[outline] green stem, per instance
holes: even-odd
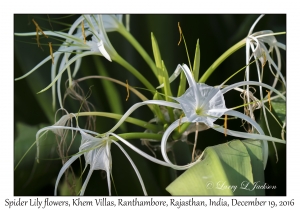
[[[124,139],[128,140],[131,139],[152,139],[156,140],[161,141],[162,137],[162,134],[146,133],[136,132],[138,133],[130,133],[116,134],[119,136]],[[109,137],[114,140],[117,140],[117,138],[113,137],[114,136]]]
[[[155,92],[156,90],[143,75],[130,64],[120,56],[119,55],[115,55],[113,59],[118,63],[128,70],[129,71],[138,79],[144,84],[146,88],[150,90]]]
[[[118,32],[124,36],[132,45],[139,53],[143,58],[149,66],[155,75],[157,75],[157,68],[154,62],[150,56],[148,54],[143,48],[132,35],[131,33],[127,31],[125,27],[121,24],[119,24],[119,28]]]
[[[245,38],[233,46],[220,56],[206,71],[200,79],[199,82],[201,83],[205,83],[205,82],[218,66],[232,54],[241,48],[246,44],[246,38]]]
[[[190,124],[189,122],[187,123],[183,123],[185,124],[180,125],[180,131],[179,133],[178,129],[174,130],[174,132],[172,136],[173,139],[177,140],[186,130]]]
[[[155,133],[159,132],[159,130],[158,126],[155,125],[138,119],[130,117],[127,117],[125,121],[139,126],[150,130]],[[123,115],[119,114],[104,112],[81,112],[75,115],[80,116],[97,116],[106,117],[119,120],[120,119],[121,119]]]

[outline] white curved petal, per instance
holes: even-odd
[[[113,133],[109,133],[107,134],[115,137],[129,147],[134,151],[136,152],[147,159],[151,161],[160,165],[167,166],[167,167],[171,167],[171,165],[165,162],[155,158],[147,154],[139,149],[133,145],[129,143],[129,142],[117,135]]]
[[[140,107],[144,105],[151,105],[151,104],[155,105],[159,105],[171,107],[177,109],[181,109],[181,108],[180,104],[159,100],[147,100],[149,101],[140,102],[135,104],[131,107],[130,108],[122,117],[114,127],[106,133],[111,133],[115,131],[125,120],[133,111]]]
[[[67,169],[77,158],[81,156],[81,154],[77,154],[79,155],[75,155],[68,160],[63,166],[60,171],[56,180],[55,188],[54,193],[55,197],[57,194],[57,190],[58,184],[62,176]]]
[[[115,141],[112,141],[113,143],[117,145],[127,158],[131,164],[136,173],[136,175],[137,175],[143,190],[145,197],[147,194],[147,192],[142,178],[136,166],[128,154],[123,148],[120,144]]]
[[[249,117],[239,112],[232,110],[228,111],[227,110],[226,114],[229,115],[237,117],[246,121],[250,123],[261,135],[265,135],[261,127],[253,120]],[[266,167],[268,156],[268,143],[265,141],[263,141],[263,155],[264,167]]]
[[[112,62],[112,61],[107,51],[105,50],[104,45],[102,40],[98,43],[97,44],[98,48],[102,55],[108,60]]]
[[[254,28],[258,22],[264,15],[260,15],[253,24],[250,29],[248,33],[248,37],[251,33],[252,35],[252,33],[254,29]]]
[[[234,89],[234,88],[246,85],[255,85],[264,87],[270,90],[271,90],[277,94],[284,100],[286,100],[286,97],[284,95],[274,88],[266,84],[254,81],[242,81],[244,82],[239,82],[228,86],[221,90],[222,94],[224,94],[230,90]]]
[[[171,166],[168,167],[171,167],[177,170],[185,170],[191,167],[197,163],[200,159],[190,164],[184,165],[183,166],[175,165],[170,161],[167,155],[167,142],[170,134],[179,126],[179,122],[184,123],[189,121],[187,117],[183,117],[181,120],[177,120],[172,123],[164,133],[164,134],[161,141],[161,149],[162,155],[165,161]]]
[[[286,144],[286,141],[285,141],[281,139],[276,138],[269,136],[257,134],[244,132],[235,131],[228,129],[226,129],[223,127],[219,125],[214,124],[213,128],[212,126],[211,128],[221,133],[224,133],[225,131],[226,130],[226,134],[232,136],[241,138],[254,139],[265,141],[269,141],[274,142]]]
[[[84,195],[84,193],[86,189],[86,187],[88,183],[93,172],[92,168],[90,168],[89,172],[85,180],[83,185],[82,186],[80,193],[80,196]]]
[[[182,70],[182,66],[179,64],[172,75],[169,77],[169,83],[173,82],[180,74]],[[155,89],[159,89],[163,87],[164,87],[164,83],[162,84]]]

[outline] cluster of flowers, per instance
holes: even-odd
[[[279,78],[285,85],[285,80],[280,70],[281,66],[279,48],[285,49],[285,45],[277,41],[272,31],[262,31],[253,33],[254,27],[262,16],[260,16],[251,28],[248,35],[245,39],[246,49],[246,80],[226,86],[222,84],[214,87],[196,81],[188,65],[178,65],[173,75],[163,81],[172,82],[183,71],[190,87],[181,95],[177,97],[166,96],[172,100],[146,100],[135,104],[124,114],[113,128],[105,133],[101,134],[88,130],[79,127],[77,121],[78,114],[69,113],[63,116],[54,125],[43,128],[36,133],[37,153],[37,159],[39,155],[39,139],[41,134],[50,130],[59,136],[63,135],[63,130],[70,130],[80,132],[81,136],[81,143],[78,153],[72,156],[62,167],[57,177],[54,194],[57,195],[57,187],[62,176],[69,166],[80,156],[84,155],[86,166],[91,165],[88,174],[81,189],[80,195],[83,195],[92,173],[95,170],[106,170],[109,193],[111,196],[111,183],[110,176],[112,168],[112,159],[110,151],[112,143],[118,146],[129,160],[137,175],[145,195],[147,194],[143,180],[136,166],[130,157],[118,142],[120,141],[127,146],[142,156],[155,163],[178,170],[186,170],[202,160],[199,158],[187,165],[176,165],[170,161],[167,154],[169,136],[180,124],[189,123],[188,132],[198,132],[198,124],[206,129],[210,128],[225,134],[241,138],[257,139],[263,141],[263,162],[266,167],[268,155],[268,146],[267,141],[285,143],[285,141],[265,134],[254,118],[252,104],[266,100],[262,92],[262,86],[285,100],[285,96],[274,88]],[[42,31],[46,35],[66,39],[56,52],[46,58],[25,75],[17,79],[22,79],[36,70],[46,62],[54,59],[51,71],[52,81],[42,92],[52,87],[54,105],[56,90],[60,108],[63,109],[60,88],[62,74],[67,70],[72,86],[72,81],[79,69],[82,57],[90,55],[100,55],[110,61],[120,62],[120,57],[110,42],[106,33],[111,31],[128,32],[122,22],[123,15],[82,15],[76,20],[67,33],[52,31]],[[160,146],[163,160],[160,160],[145,153],[114,132],[129,116],[135,110],[144,105],[157,105],[172,108],[174,112],[179,110],[183,115],[174,119],[164,131]],[[250,113],[247,115],[226,107],[225,103],[224,94],[233,89],[245,92],[247,98],[246,103]],[[249,123],[252,127],[252,132],[242,132],[230,130],[223,126],[213,123],[224,115],[237,117]],[[274,84],[270,86],[261,82],[261,71],[260,66],[264,66],[268,62],[270,69],[274,68],[276,70]],[[255,59],[259,81],[250,81],[249,74],[250,63],[251,59]],[[153,86],[147,82],[139,72],[132,70],[133,74],[148,88],[153,90]],[[254,97],[249,89],[250,85],[260,87],[260,100]],[[15,33],[19,36],[36,36],[38,32],[30,33]],[[270,55],[275,48],[277,56],[277,65]],[[76,117],[76,126],[67,126],[67,123]],[[71,76],[70,65],[75,62],[75,67]],[[261,103],[265,115],[265,104]],[[238,87],[246,86],[245,90]],[[55,82],[57,82],[57,89],[55,90]],[[76,56],[70,57],[73,52]],[[89,41],[85,37],[90,37]],[[162,88],[165,84],[158,87]],[[266,45],[269,44],[269,50]]]

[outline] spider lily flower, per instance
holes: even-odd
[[[52,81],[50,85],[41,91],[40,92],[44,91],[50,87],[58,80],[57,88],[60,105],[62,107],[61,97],[60,90],[60,82],[62,73],[66,70],[70,70],[70,65],[75,62],[75,68],[73,72],[73,77],[75,76],[79,68],[82,57],[90,55],[97,55],[104,56],[107,60],[111,61],[117,57],[118,55],[107,37],[105,25],[109,31],[113,31],[113,20],[120,20],[120,17],[112,18],[104,17],[106,24],[104,24],[101,15],[83,15],[77,19],[71,27],[68,33],[51,31],[43,31],[47,36],[51,36],[65,39],[65,42],[59,47],[58,51],[53,53],[54,59],[54,64],[52,65],[51,74]],[[19,80],[25,78],[36,70],[41,66],[48,61],[52,59],[52,55],[50,55],[42,61],[31,70],[27,73],[21,77],[14,79]],[[88,28],[85,32],[85,36],[83,33],[73,33],[82,21],[85,21]],[[20,36],[36,36],[36,32],[29,33],[15,33],[15,35]],[[59,66],[58,74],[56,76],[56,70],[59,58],[62,54],[63,57]],[[89,40],[85,40],[83,36],[92,38]],[[70,54],[75,54],[71,59]],[[53,95],[55,91],[53,87]],[[71,79],[70,74],[68,79]]]
[[[262,71],[264,66],[268,62],[269,67],[272,72],[275,76],[275,78],[272,87],[276,88],[275,87],[277,83],[279,78],[284,83],[282,84],[286,85],[286,81],[281,72],[281,57],[279,48],[286,50],[286,46],[283,44],[277,41],[272,30],[266,30],[262,31],[253,33],[254,28],[259,21],[264,15],[260,15],[259,17],[250,28],[248,35],[246,39],[246,81],[250,81],[249,74],[250,68],[249,64],[253,56],[256,61],[257,73],[259,82],[262,82],[261,73],[259,62],[261,62]],[[277,65],[270,55],[275,49],[277,60]],[[250,103],[249,92],[249,86],[247,86],[247,102]],[[254,118],[253,111],[249,105],[250,114],[250,118]],[[261,101],[263,98],[262,89],[260,88]],[[276,69],[276,73],[273,73],[272,67]],[[267,48],[265,44],[269,44],[269,49]],[[265,114],[265,110],[263,106],[264,115]],[[270,94],[273,92],[271,90]],[[251,52],[252,49],[252,54]]]
[[[250,67],[249,64],[253,56],[256,61],[256,65],[258,78],[258,82],[262,82],[262,72],[264,67],[267,62],[270,70],[275,77],[272,86],[274,89],[280,77],[280,79],[285,86],[286,82],[281,72],[281,57],[279,48],[286,50],[286,46],[283,44],[277,41],[272,30],[266,30],[262,31],[253,33],[254,28],[258,21],[265,15],[260,15],[251,27],[249,31],[248,35],[246,39],[246,66],[247,64],[246,73],[246,80],[250,81],[249,74]],[[262,109],[266,124],[267,129],[270,136],[272,136],[268,121],[264,103]],[[247,85],[246,92],[247,102],[250,103],[250,96],[249,85]],[[251,118],[254,119],[253,109],[250,104],[248,107],[249,113]],[[277,65],[270,55],[275,50],[277,58]],[[260,100],[264,99],[262,88],[260,85]],[[276,147],[274,141],[273,143],[274,148],[278,160]],[[272,67],[276,69],[276,73],[273,73]],[[269,44],[269,49],[267,48],[265,44]],[[272,93],[272,89],[269,93],[269,97]],[[252,55],[251,53],[250,49],[252,51]],[[262,67],[260,71],[260,66]],[[261,65],[259,65],[260,61]]]
[[[78,158],[83,154],[85,159],[86,165],[90,164],[90,169],[81,189],[80,195],[84,195],[85,190],[93,171],[96,170],[105,170],[107,175],[107,180],[109,192],[109,195],[111,195],[111,183],[110,176],[112,168],[112,159],[110,151],[111,143],[113,143],[117,145],[125,155],[128,159],[133,167],[138,177],[140,182],[143,189],[144,194],[147,195],[146,189],[145,189],[143,181],[138,170],[133,162],[122,146],[115,141],[111,140],[109,137],[97,138],[80,130],[81,136],[82,137],[81,144],[79,148],[79,153],[75,155],[66,162],[60,171],[57,178],[55,188],[55,196],[57,193],[57,188],[59,181],[67,168]]]
[[[87,176],[81,188],[80,195],[84,195],[85,190],[93,171],[96,170],[102,170],[106,171],[109,194],[111,196],[111,183],[110,176],[112,168],[112,159],[110,151],[111,145],[112,143],[118,146],[130,162],[135,171],[137,175],[145,195],[147,194],[143,181],[139,172],[133,161],[127,153],[119,143],[109,137],[111,135],[118,136],[115,134],[109,133],[109,135],[99,138],[94,137],[91,135],[99,135],[98,133],[91,131],[79,128],[57,125],[46,127],[41,129],[37,132],[36,137],[37,146],[38,148],[39,137],[41,133],[47,131],[52,130],[55,134],[59,130],[70,130],[79,131],[81,135],[81,144],[79,148],[79,152],[71,157],[68,161],[64,164],[59,173],[56,181],[54,195],[57,195],[57,188],[60,180],[62,176],[69,166],[82,155],[84,155],[86,166],[90,164],[90,168]],[[64,115],[61,119],[58,124],[61,124],[66,121],[67,118],[71,118],[71,115]]]
[[[183,95],[177,98],[172,98],[179,102],[185,115],[182,119],[173,122],[164,133],[161,143],[161,147],[162,155],[165,161],[174,167],[185,168],[190,167],[196,163],[196,162],[183,166],[179,166],[172,164],[167,155],[166,144],[169,136],[174,129],[178,127],[180,123],[190,122],[191,123],[202,123],[220,132],[224,132],[224,127],[223,129],[213,123],[220,117],[225,114],[240,118],[250,123],[260,133],[258,134],[247,133],[231,131],[226,134],[244,138],[251,138],[263,140],[263,144],[264,166],[266,166],[268,154],[268,145],[265,140],[283,143],[285,143],[285,141],[265,135],[260,126],[253,120],[247,116],[239,112],[232,110],[226,108],[225,102],[223,94],[230,90],[239,86],[250,84],[263,86],[271,89],[285,99],[285,97],[272,87],[258,82],[240,82],[227,87],[222,90],[218,87],[211,87],[205,84],[199,84],[195,81],[189,68],[184,64],[183,66],[179,65],[176,70],[180,69],[184,71],[188,81],[189,87]]]
[[[118,146],[130,162],[135,171],[137,175],[145,195],[147,194],[142,178],[137,168],[134,163],[130,157],[120,144],[115,140],[116,139],[120,141],[142,156],[151,161],[158,164],[169,167],[173,167],[171,165],[165,162],[155,158],[147,154],[131,144],[127,141],[121,137],[111,132],[108,132],[103,135],[97,133],[89,130],[82,129],[78,127],[71,127],[65,126],[65,125],[69,119],[70,121],[72,117],[76,117],[76,115],[72,113],[62,116],[60,120],[52,126],[49,126],[41,129],[37,132],[36,137],[37,150],[39,151],[39,140],[41,133],[51,130],[58,135],[62,135],[62,130],[68,130],[79,131],[81,135],[81,144],[79,148],[79,152],[72,157],[64,164],[59,173],[56,181],[54,194],[57,195],[57,190],[58,184],[62,176],[69,166],[78,158],[83,154],[86,162],[86,167],[90,164],[90,169],[87,176],[81,189],[80,195],[84,195],[85,190],[93,171],[96,170],[105,170],[107,174],[107,178],[109,193],[111,196],[111,183],[110,176],[112,168],[112,158],[110,152],[111,145],[112,143]],[[39,152],[37,152],[37,160],[39,157]],[[112,139],[111,136],[115,138],[115,139]],[[154,104],[150,102],[149,104]],[[98,137],[91,136],[93,135]],[[178,168],[179,170],[182,168]],[[176,167],[173,168],[177,169]]]
[[[255,127],[259,134],[231,131],[226,134],[238,137],[263,140],[263,148],[264,166],[266,166],[268,154],[268,145],[266,141],[270,141],[282,143],[286,141],[268,136],[266,136],[260,126],[253,120],[247,116],[239,112],[226,108],[223,94],[237,87],[245,85],[256,85],[265,87],[272,90],[285,100],[285,97],[280,92],[268,85],[259,82],[247,81],[236,83],[221,90],[219,87],[213,87],[203,84],[197,84],[192,75],[188,67],[184,64],[183,66],[179,65],[176,70],[180,69],[183,70],[186,76],[190,87],[187,90],[183,95],[177,98],[171,97],[175,100],[179,102],[179,104],[177,103],[159,100],[151,100],[140,102],[135,104],[128,110],[114,127],[106,133],[114,132],[134,110],[144,105],[148,105],[152,104],[171,107],[171,108],[180,109],[185,113],[185,117],[178,119],[171,124],[164,133],[161,142],[161,151],[165,162],[162,165],[164,164],[177,170],[184,170],[189,168],[194,165],[197,161],[183,166],[174,165],[167,157],[167,142],[169,135],[180,125],[178,124],[187,122],[192,123],[201,123],[205,125],[201,126],[204,130],[206,126],[220,132],[225,133],[224,128],[213,123],[224,114],[240,118],[248,122]]]
[[[75,22],[71,27],[68,33],[61,32],[57,31],[44,31],[45,34],[49,36],[66,39],[66,40],[59,49],[61,50],[54,53],[54,58],[59,55],[63,53],[72,53],[75,51],[80,51],[78,52],[84,51],[83,53],[79,53],[67,62],[67,58],[64,62],[61,62],[65,64],[62,72],[75,61],[78,59],[88,55],[94,55],[92,54],[104,56],[107,60],[111,61],[111,57],[114,57],[117,53],[111,44],[106,34],[106,31],[103,24],[101,15],[93,16],[94,20],[97,21],[97,28],[92,23],[92,17],[89,15],[83,15],[77,20]],[[89,30],[87,30],[85,35],[86,37],[91,36],[91,40],[85,42],[82,33],[78,34],[78,33],[73,35],[74,30],[78,27],[78,22],[84,21],[85,19],[89,26]],[[41,62],[35,67],[25,75],[21,77],[16,79],[17,80],[21,79],[27,76],[33,72],[47,61],[51,60],[51,56],[49,56]],[[15,35],[20,36],[36,36],[36,32],[32,32],[28,33],[15,33]]]
[[[286,84],[285,80],[280,71],[281,69],[281,57],[280,53],[279,48],[286,50],[286,46],[283,44],[277,41],[272,30],[266,30],[258,32],[252,33],[255,26],[258,22],[264,15],[261,15],[255,22],[250,29],[248,35],[246,39],[246,64],[249,65],[251,58],[253,57],[261,62],[261,64],[263,67],[267,61],[272,72],[272,66],[274,67],[277,73],[276,77],[280,77],[283,83]],[[275,48],[277,59],[278,64],[276,64],[270,55],[270,52],[271,54]],[[246,70],[247,74],[247,81],[249,81],[249,66],[247,66]],[[265,43],[269,45],[269,50],[266,46]],[[257,65],[258,69],[258,75],[260,75],[259,68]],[[250,49],[252,50],[252,54],[251,55]]]

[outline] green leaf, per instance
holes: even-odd
[[[259,185],[263,185],[265,181],[264,178],[264,171],[263,158],[262,145],[262,141],[256,140],[245,140],[241,141],[243,142],[247,149],[249,155],[251,159],[251,163],[253,176],[254,184],[255,182]],[[258,195],[265,195],[264,189],[255,189],[255,194]]]
[[[42,127],[45,127],[45,125],[32,126],[21,123],[16,123],[16,134],[17,136],[14,143],[14,164],[15,168],[14,173],[14,195],[40,195],[43,190],[53,183],[53,190],[54,188],[54,182],[51,182],[56,178],[59,171],[61,167],[61,160],[57,156],[57,141],[52,132],[49,132],[40,139],[40,161],[39,165],[36,161],[36,146],[35,144],[37,131]],[[78,148],[80,144],[80,134],[75,139],[68,154],[73,154],[78,152]],[[66,144],[69,145],[71,139],[67,138]],[[51,191],[50,195],[54,193]]]
[[[35,144],[34,144],[36,140],[35,136],[39,129],[38,126],[31,126],[21,123],[17,123],[16,126],[17,134],[17,138],[15,139],[14,146],[14,164],[16,168],[17,164],[21,161],[21,165],[26,165],[31,164],[34,162],[36,153],[36,148]],[[41,146],[41,154],[45,154],[43,150],[42,149],[43,147]],[[31,146],[33,147],[29,150],[28,150]],[[27,151],[27,154],[24,156],[24,155]],[[23,159],[22,160],[23,155],[24,157]]]
[[[73,177],[71,173],[68,173],[68,180],[65,178],[62,183],[59,187],[59,191],[61,196],[68,196],[77,195],[80,190],[82,185],[81,181],[82,180],[74,175]]]
[[[198,81],[199,77],[200,63],[200,51],[199,38],[197,41],[195,53],[193,68],[193,74],[195,81]]]
[[[204,152],[204,159],[189,169],[185,172],[165,189],[173,195],[260,195],[264,193],[263,190],[257,191],[254,189],[254,182],[257,181],[259,185],[263,185],[263,173],[264,175],[262,156],[262,148],[261,143],[253,140],[245,141],[235,140],[230,142],[206,148]]]
[[[278,117],[281,121],[283,123],[285,122],[286,118],[286,103],[282,98],[278,98],[278,99],[271,101],[272,110],[273,109],[274,109]]]
[[[165,121],[167,120],[165,120],[160,108],[158,105],[153,105],[156,116],[160,119],[158,120],[164,124],[168,123]],[[162,96],[156,91],[153,97],[153,100],[163,100]]]
[[[170,86],[169,77],[168,72],[165,66],[163,61],[160,63],[162,63],[161,66],[162,64],[163,78],[164,88],[165,100],[167,101],[171,101],[173,100],[169,97],[172,97],[172,94]],[[175,121],[174,115],[173,113],[173,109],[169,107],[167,107],[170,119],[171,122]]]
[[[153,33],[151,31],[151,39],[153,52],[155,61],[157,67],[161,69],[162,68],[161,59],[162,61],[161,57],[159,47],[155,37]]]
[[[162,69],[163,67],[162,63],[162,59],[160,53],[159,47],[155,37],[153,33],[151,33],[151,38],[153,53],[155,61],[155,62],[157,69],[157,77],[160,84],[164,83],[164,76],[165,76]]]

